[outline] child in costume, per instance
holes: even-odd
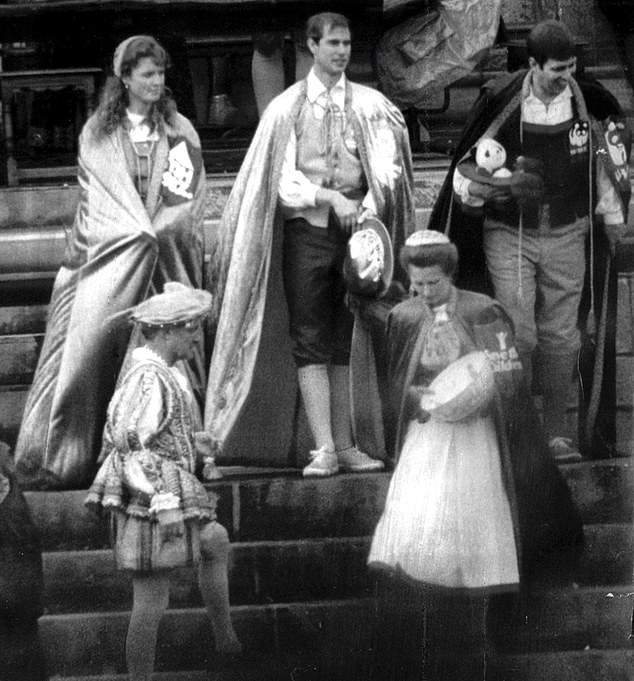
[[[123,377],[110,403],[103,438],[102,465],[89,491],[86,504],[112,513],[114,555],[118,569],[132,572],[134,601],[126,644],[128,670],[133,681],[149,681],[153,669],[159,622],[168,604],[170,573],[171,568],[197,565],[200,589],[212,624],[217,651],[224,653],[239,653],[241,648],[230,619],[227,571],[228,537],[226,530],[215,519],[216,496],[208,493],[195,474],[198,462],[211,454],[209,436],[198,428],[192,395],[185,377],[174,365],[177,361],[191,359],[201,330],[201,320],[210,310],[211,294],[174,282],[168,282],[162,294],[155,295],[132,309],[131,317],[140,328],[146,344],[133,351],[129,368]]]

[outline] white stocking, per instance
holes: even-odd
[[[327,366],[323,364],[314,364],[298,368],[298,378],[300,390],[305,408],[308,421],[315,441],[316,450],[324,446],[328,449],[334,451],[334,445],[331,422],[330,384]]]
[[[161,618],[168,605],[169,593],[169,576],[163,575],[134,576],[133,581],[133,607],[126,640],[126,658],[128,671],[131,681],[150,681],[154,666],[158,629]]]
[[[336,451],[341,451],[354,445],[351,418],[350,391],[350,374],[348,365],[329,365],[329,372],[330,382],[331,414],[333,435]]]
[[[228,577],[228,564],[229,542],[226,529],[216,521],[205,525],[201,530],[201,550],[202,558],[199,568],[199,586],[212,627],[217,651],[221,653],[237,653],[241,651],[241,645],[233,628],[230,612]]]

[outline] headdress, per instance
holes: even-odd
[[[166,282],[163,293],[154,295],[133,308],[130,315],[132,320],[142,325],[155,327],[172,326],[182,324],[207,315],[211,311],[212,295],[207,291],[193,288],[177,282]]]
[[[405,246],[426,246],[434,244],[447,244],[451,243],[448,237],[442,232],[431,229],[424,229],[416,231],[409,236],[405,242]]]
[[[127,49],[131,43],[138,39],[148,39],[153,40],[150,36],[140,35],[135,35],[129,37],[121,42],[115,49],[113,57],[113,74],[121,79],[121,69],[125,54]]]

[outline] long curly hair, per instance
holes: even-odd
[[[129,76],[143,58],[151,58],[157,66],[167,69],[170,65],[170,59],[166,50],[151,36],[138,36],[130,41],[126,47],[120,63],[120,76],[113,74],[108,77],[101,93],[100,101],[95,114],[97,121],[97,134],[104,136],[111,134],[120,126],[126,117],[126,109],[129,104],[128,93],[123,81],[123,77]],[[165,88],[161,97],[153,106],[148,117],[154,128],[160,126],[163,119],[169,124],[173,123],[177,112],[177,106],[169,88]]]

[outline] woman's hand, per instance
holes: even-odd
[[[431,416],[431,414],[427,411],[419,407],[418,412],[416,416],[416,420],[421,424],[425,423],[430,420]]]
[[[412,385],[407,390],[407,400],[408,406],[407,411],[410,419],[415,419],[420,423],[425,423],[431,418],[430,413],[421,408],[421,399],[425,394],[429,394],[430,390],[426,386],[418,385]]]

